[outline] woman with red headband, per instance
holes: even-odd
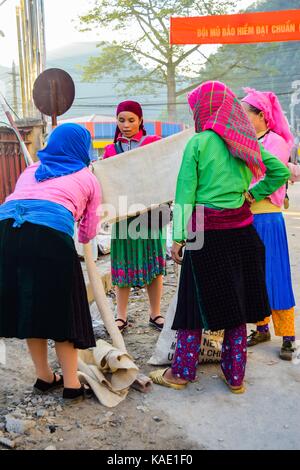
[[[131,287],[141,287],[146,285],[151,309],[149,323],[158,329],[162,329],[164,320],[160,313],[160,307],[163,285],[163,278],[166,268],[166,243],[161,229],[157,229],[157,237],[151,239],[148,229],[142,238],[132,239],[129,233],[129,226],[133,218],[114,224],[111,249],[112,282],[116,287],[117,305],[118,315],[116,321],[121,332],[128,326],[127,317],[127,308]],[[143,113],[140,104],[134,101],[124,101],[117,106],[117,125],[115,135],[114,144],[108,145],[105,150],[104,159],[151,143],[161,139],[158,135],[147,135],[143,120]]]
[[[266,175],[252,190],[253,196],[259,201],[285,183],[290,174],[287,168],[258,144],[255,132],[240,103],[231,90],[222,83],[210,80],[189,93],[188,102],[193,112],[196,132],[187,144],[177,182],[174,216],[172,258],[182,265],[177,307],[172,328],[178,331],[177,345],[171,369],[154,371],[149,375],[155,383],[172,388],[180,389],[195,378],[199,354],[202,329],[215,330],[225,330],[222,351],[221,366],[227,386],[234,393],[243,393],[247,353],[247,337],[246,324],[262,320],[265,310],[270,311],[265,281],[265,268],[264,247],[253,225],[253,217],[245,197],[253,175]],[[180,251],[188,238],[183,259]],[[204,238],[204,245],[200,245],[201,233]]]
[[[292,286],[288,246],[285,223],[283,218],[282,209],[287,188],[283,185],[269,196],[261,201],[251,204],[251,210],[254,215],[254,225],[265,246],[266,252],[266,280],[270,305],[272,310],[272,318],[276,336],[281,336],[283,340],[279,357],[284,360],[292,360],[293,354],[296,349],[295,344],[295,314],[294,310],[295,302]],[[254,89],[245,88],[247,95],[242,99],[242,104],[257,133],[257,137],[265,149],[273,154],[287,166],[294,141],[294,139],[277,96],[271,92],[261,92]],[[265,319],[257,324],[257,330],[252,332],[248,340],[248,346],[253,346],[271,339],[269,328],[270,316],[266,315]],[[253,184],[259,180],[254,179]]]

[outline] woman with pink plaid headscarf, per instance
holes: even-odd
[[[177,389],[184,388],[188,382],[195,380],[202,330],[225,330],[221,362],[226,384],[232,393],[243,393],[247,348],[246,324],[262,320],[264,310],[270,311],[265,281],[265,270],[264,247],[253,225],[253,218],[246,196],[252,177],[266,176],[252,190],[253,196],[259,201],[285,183],[290,173],[286,167],[258,144],[255,131],[236,96],[225,84],[215,81],[203,83],[189,94],[188,101],[193,112],[196,132],[186,146],[178,178],[175,201],[172,256],[174,261],[182,265],[177,307],[172,328],[178,331],[177,345],[171,368],[153,372],[149,375],[155,383]],[[182,245],[186,245],[185,253],[182,259]]]
[[[287,188],[283,184],[281,187],[260,202],[254,202],[250,208],[254,216],[254,225],[266,248],[266,280],[270,305],[272,310],[272,318],[274,326],[275,335],[283,337],[283,341],[279,357],[284,360],[292,360],[295,349],[295,314],[294,310],[295,302],[292,286],[288,246],[285,223],[282,213],[282,209]],[[263,92],[253,89],[245,88],[247,95],[243,98],[242,104],[256,131],[258,140],[264,148],[273,154],[283,163],[287,166],[294,142],[294,138],[277,96],[272,92]],[[266,315],[265,320],[257,324],[257,330],[252,332],[248,340],[248,346],[253,346],[271,339],[269,328],[270,316]],[[254,178],[252,184],[256,183],[260,179]]]

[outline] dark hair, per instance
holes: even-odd
[[[249,109],[249,111],[257,115],[258,115],[263,111],[254,106],[246,102],[247,105]]]

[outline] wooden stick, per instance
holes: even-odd
[[[89,244],[84,244],[84,255],[89,279],[91,287],[93,291],[95,300],[102,318],[105,326],[112,340],[113,346],[122,351],[127,352],[123,337],[118,328],[115,322],[113,313],[108,302],[102,282],[101,278],[97,270],[96,265],[93,259],[91,243],[87,243]]]
[[[32,158],[28,150],[16,125],[11,114],[4,98],[1,92],[0,93],[0,103],[7,118],[11,126],[16,134],[20,144],[22,152],[23,152],[25,160],[27,166],[31,165],[34,163]]]

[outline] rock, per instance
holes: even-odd
[[[108,411],[110,412],[106,412],[105,414],[105,418],[111,418],[114,414],[115,413]]]
[[[48,412],[44,409],[40,408],[41,409],[37,409],[36,414],[37,417],[42,418],[48,416]]]
[[[63,428],[62,426],[62,430],[68,432],[72,430],[73,429],[72,426],[64,426]]]
[[[59,404],[56,408],[57,413],[58,412],[62,412],[63,410],[63,409]]]
[[[56,430],[56,426],[54,425],[49,425],[49,430],[51,434],[55,432]]]
[[[143,412],[144,413],[148,411],[148,409],[144,406],[139,405],[139,406],[136,407],[136,409]]]
[[[0,431],[6,430],[5,429],[5,423],[0,423]]]
[[[50,445],[43,450],[51,451],[54,450],[54,451],[57,450],[55,446],[54,445]]]
[[[23,411],[17,410],[16,409],[14,413],[13,411],[12,417],[14,417],[14,418],[23,420],[23,419],[27,418],[26,414]]]
[[[55,400],[53,399],[47,399],[44,404],[47,406],[52,406],[54,404]]]
[[[8,432],[12,432],[16,434],[24,434],[29,431],[29,430],[35,426],[35,422],[30,420],[25,420],[17,419],[10,415],[5,416],[6,422],[6,429]]]
[[[7,438],[0,436],[0,445],[2,445],[8,448],[12,449],[16,447],[16,445],[15,441],[13,441]]]
[[[157,422],[161,422],[163,420],[157,416],[155,416],[151,418],[153,419],[153,420]]]

